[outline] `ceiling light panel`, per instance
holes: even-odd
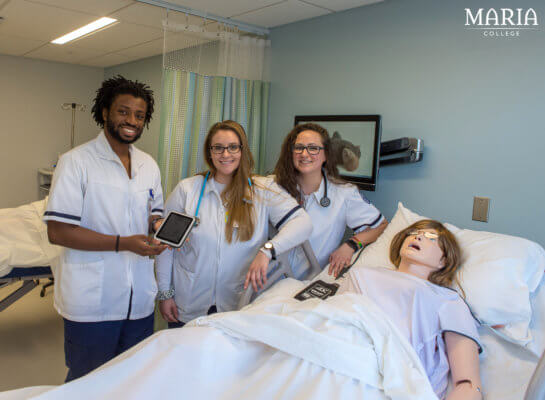
[[[93,33],[99,30],[110,26],[118,20],[111,18],[107,17],[103,17],[86,25],[71,32],[52,41],[51,43],[61,45]]]

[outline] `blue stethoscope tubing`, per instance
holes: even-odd
[[[208,179],[210,175],[210,171],[207,171],[201,189],[195,214],[195,225],[198,226],[200,222],[200,220],[198,217],[200,207],[204,193],[207,182]],[[251,189],[252,183],[251,178],[248,178],[248,182]]]
[[[324,170],[325,169],[322,169],[322,173],[324,180],[324,194],[322,198],[320,200],[320,205],[325,208],[329,206],[331,204],[331,200],[329,198],[327,194],[328,188],[327,189],[328,184],[326,174]]]

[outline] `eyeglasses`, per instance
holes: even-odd
[[[424,231],[420,230],[417,230],[409,232],[408,236],[416,236],[420,235],[423,236],[433,242],[436,242],[439,237],[439,234],[432,232]]]
[[[242,145],[238,144],[229,144],[228,146],[216,145],[214,145],[210,146],[211,151],[215,154],[223,154],[226,149],[229,153],[234,154],[235,154],[241,151]]]
[[[320,151],[324,149],[324,147],[321,147],[317,145],[310,145],[306,146],[301,144],[295,144],[293,147],[293,152],[297,154],[301,154],[304,152],[305,148],[309,154],[312,155],[316,155],[320,153]]]

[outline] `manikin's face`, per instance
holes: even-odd
[[[306,148],[302,153],[298,154],[292,151],[293,163],[296,170],[302,175],[315,173],[321,170],[322,166],[326,160],[324,149],[320,150],[318,154],[314,155],[309,154]],[[312,145],[322,147],[324,147],[320,134],[311,130],[306,130],[299,133],[295,141],[294,146],[299,145],[307,146]]]
[[[225,148],[221,154],[217,154],[210,148],[210,152],[213,164],[216,169],[216,173],[225,176],[231,176],[236,171],[240,164],[242,149],[235,153],[231,153]],[[218,130],[214,135],[211,141],[211,147],[220,146],[227,147],[230,145],[241,145],[240,141],[236,133],[230,130]]]
[[[134,142],[139,139],[143,131],[147,109],[147,105],[144,99],[135,97],[129,94],[121,94],[115,98],[109,110],[103,109],[103,116],[105,123],[105,131],[112,137],[119,142],[129,144]]]
[[[412,264],[417,264],[425,266],[431,269],[438,270],[444,268],[444,261],[443,252],[439,245],[439,241],[438,232],[433,229],[415,229],[419,234],[407,236],[402,245],[400,251],[401,259],[407,261]],[[426,232],[432,233],[438,236],[435,238],[426,237]]]

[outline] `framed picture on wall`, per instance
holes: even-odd
[[[331,140],[332,147],[331,151],[333,160],[327,160],[336,164],[343,179],[355,184],[362,190],[374,191],[377,185],[381,134],[381,115],[308,115],[306,116],[295,116],[295,125],[312,122],[320,125],[328,130]]]

